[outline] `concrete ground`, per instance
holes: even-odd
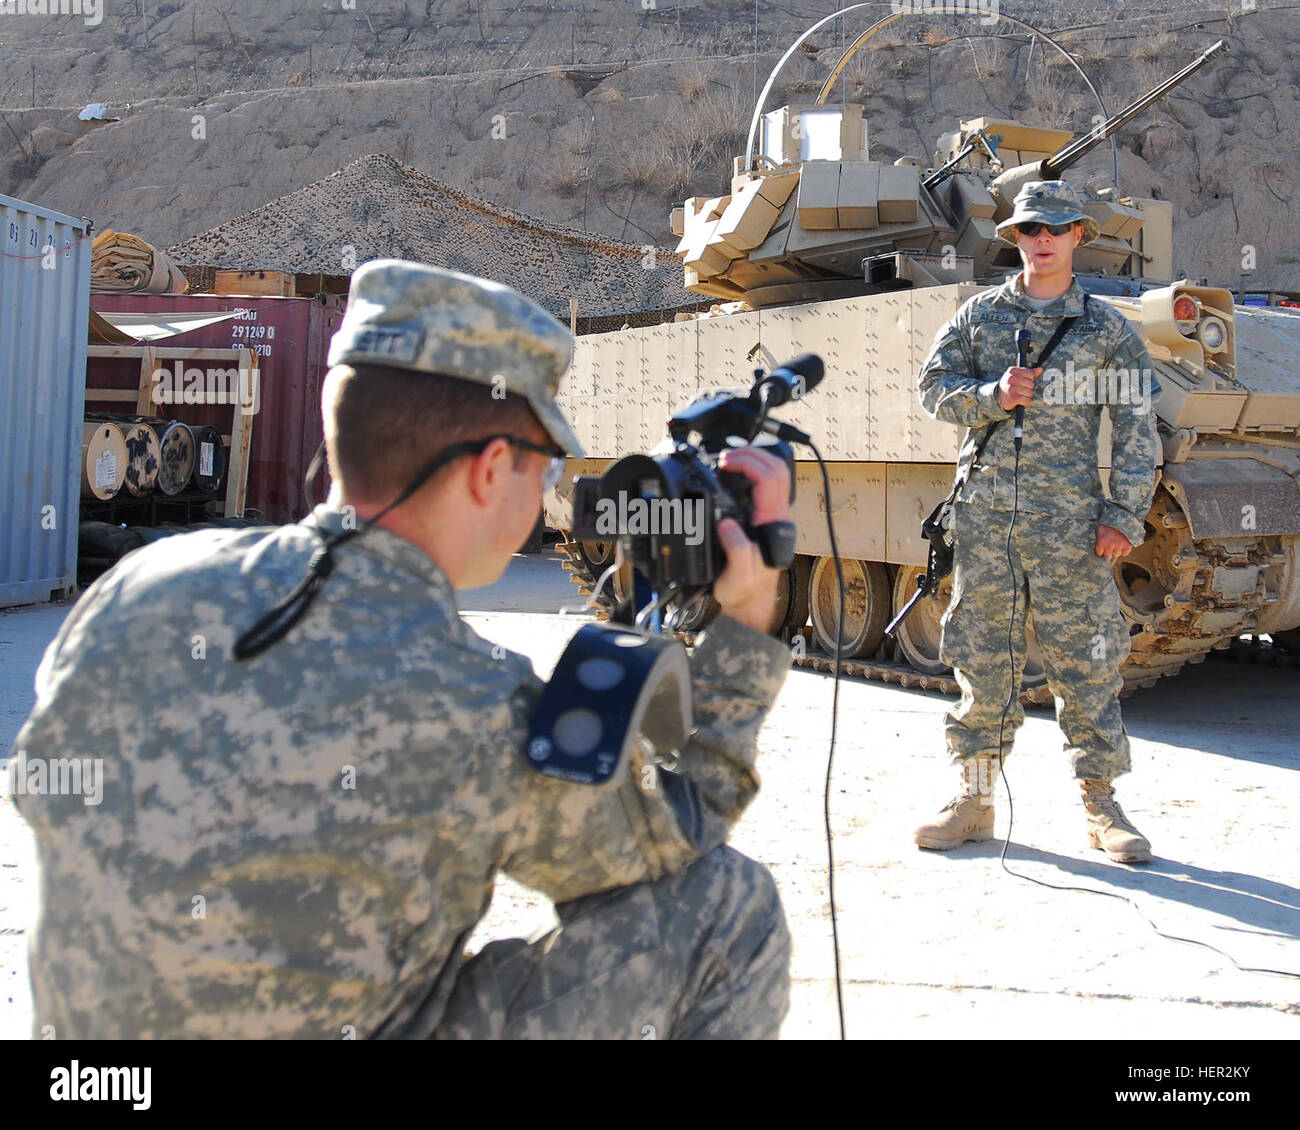
[[[942,751],[943,696],[844,680],[831,795],[836,893],[848,1035],[863,1038],[978,1038],[1231,1039],[1300,1037],[1300,980],[1239,971],[1217,953],[1159,937],[1133,908],[1120,900],[1038,886],[1001,869],[1001,841],[938,854],[913,847],[911,830],[952,795],[953,778]],[[1117,789],[1128,813],[1153,842],[1157,860],[1142,869],[1111,864],[1086,845],[1082,810],[1050,712],[1031,711],[1006,770],[1016,807],[1007,865],[1042,882],[1127,895],[1162,932],[1213,944],[1244,965],[1300,972],[1300,828],[1295,815],[1300,767],[1300,671],[1210,662],[1126,701],[1125,712],[1136,769]],[[733,845],[766,863],[778,881],[794,939],[792,1006],[782,1033],[785,1038],[826,1038],[837,1034],[823,811],[832,688],[830,676],[793,670],[761,738],[763,790],[732,836]],[[554,557],[518,557],[501,584],[463,595],[464,614],[483,636],[529,655],[545,675],[584,618],[552,614],[578,597]],[[33,912],[35,885],[30,839],[11,804],[0,804],[0,1038],[30,1033],[24,934]],[[32,673],[67,609],[49,606],[0,614],[0,753],[7,750],[32,703]],[[470,948],[491,938],[544,930],[554,918],[545,899],[505,879]],[[1008,831],[1009,805],[998,790],[998,836]]]

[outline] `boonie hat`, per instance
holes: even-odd
[[[1035,222],[1046,224],[1083,223],[1084,231],[1080,246],[1091,242],[1098,238],[1100,231],[1098,223],[1082,209],[1079,199],[1070,185],[1061,181],[1032,181],[1025,184],[1014,199],[1013,214],[996,226],[997,235],[1005,242],[1015,245],[1015,237],[1012,229],[1020,223]]]
[[[576,458],[583,455],[581,443],[555,401],[560,379],[572,360],[573,335],[542,308],[504,284],[407,260],[382,259],[365,262],[352,276],[346,313],[329,346],[328,365],[373,364],[452,377],[492,386],[496,377],[507,391],[524,397],[553,441]]]

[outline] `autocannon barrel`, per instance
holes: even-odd
[[[1124,124],[1138,115],[1217,56],[1226,52],[1226,42],[1220,39],[1195,60],[1083,136],[1071,142],[1044,160],[1039,168],[1044,179],[1056,179],[1097,145],[1108,138]]]

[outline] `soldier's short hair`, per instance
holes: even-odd
[[[352,497],[381,503],[397,495],[435,453],[452,444],[503,434],[540,443],[551,442],[525,398],[487,385],[451,377],[370,364],[337,365],[330,370],[323,391],[323,414],[330,471]],[[515,468],[521,467],[529,452],[512,449]],[[446,469],[430,480],[437,483]]]

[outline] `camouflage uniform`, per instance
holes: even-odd
[[[1018,687],[1026,656],[1025,617],[1030,612],[1075,777],[1110,781],[1130,768],[1129,747],[1119,709],[1120,666],[1129,653],[1129,642],[1110,563],[1093,552],[1098,524],[1111,525],[1137,546],[1144,540],[1144,520],[1153,496],[1158,442],[1150,400],[1159,390],[1153,382],[1144,404],[1087,403],[1087,369],[1153,370],[1140,335],[1114,307],[1093,297],[1086,302],[1077,278],[1066,293],[1037,311],[1026,300],[1019,272],[1002,285],[971,298],[940,331],[917,379],[921,403],[930,416],[970,428],[958,465],[968,468],[978,438],[988,424],[999,423],[954,505],[955,554],[953,596],[942,623],[941,653],[963,689],[959,706],[947,715],[946,736],[954,761],[998,755],[999,724],[1013,679]],[[1036,358],[1062,317],[1080,316],[1056,348],[1037,380],[1034,403],[1025,408],[1016,518],[1008,569],[1007,538],[1015,496],[1012,415],[999,404],[997,383],[1007,368],[1017,364],[1016,330],[1028,328]],[[1097,467],[1098,432],[1103,411],[1109,411],[1113,434],[1109,497],[1104,495]],[[1024,714],[1017,699],[1007,714],[1004,748],[1008,750]],[[1078,395],[1044,399],[1050,381]],[[1008,628],[1013,636],[1014,670],[1008,664]],[[1013,591],[1019,592],[1014,625],[1010,623]],[[1073,361],[1075,384],[1063,380]]]
[[[51,1024],[59,1038],[561,1036],[774,1037],[787,1008],[790,941],[776,889],[766,869],[723,845],[729,830],[757,791],[756,736],[789,668],[787,647],[725,616],[707,631],[692,656],[695,730],[672,777],[636,756],[605,786],[574,785],[536,774],[522,751],[529,718],[542,687],[525,658],[487,644],[462,621],[449,579],[423,550],[378,526],[340,546],[312,607],[280,641],[247,663],[232,659],[232,645],[252,620],[298,583],[322,536],[344,531],[348,514],[322,506],[304,523],[273,529],[203,531],[169,539],[131,554],[83,595],[41,663],[36,706],[14,745],[27,759],[84,756],[105,760],[102,804],[63,794],[15,797],[38,839],[41,915],[31,943],[35,1032]],[[463,944],[488,905],[500,870],[556,899],[563,929],[542,943],[496,942],[462,965]]]

